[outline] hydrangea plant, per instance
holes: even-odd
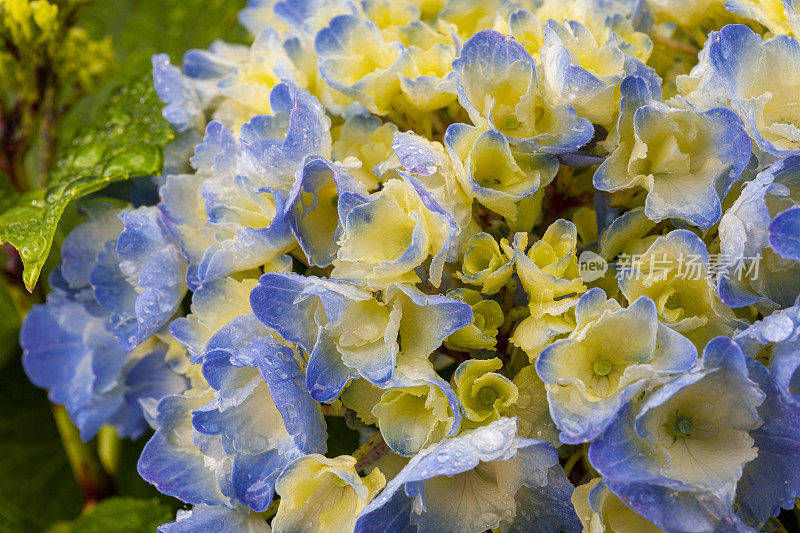
[[[239,19],[252,35],[250,46],[216,41],[207,49],[188,51],[179,67],[164,53],[152,56],[153,83],[173,130],[153,199],[85,201],[86,220],[65,238],[46,302],[33,308],[21,328],[24,367],[30,379],[66,408],[85,440],[109,425],[126,438],[151,433],[137,464],[140,477],[186,505],[160,532],[503,532],[772,531],[774,518],[800,498],[800,78],[798,2],[719,0],[249,0]]]

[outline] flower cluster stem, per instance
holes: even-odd
[[[70,419],[65,407],[58,405],[53,405],[52,410],[61,439],[64,448],[74,475],[84,495],[86,507],[90,507],[111,494],[112,490],[111,481],[104,470],[96,452],[93,446],[81,440],[79,432]]]

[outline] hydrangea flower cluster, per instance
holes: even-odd
[[[105,424],[132,438],[154,429],[137,465],[142,478],[190,506],[160,532],[537,531],[755,531],[800,497],[800,50],[798,2],[734,0],[250,0],[239,19],[255,38],[250,46],[216,43],[187,53],[179,69],[164,54],[152,57],[155,86],[178,136],[168,150],[157,205],[95,201],[84,206],[89,218],[66,238],[47,302],[28,315],[21,333],[27,375],[67,409],[86,440]],[[330,418],[343,416],[363,444],[346,456],[328,453]],[[698,54],[686,54],[689,37],[705,44]]]

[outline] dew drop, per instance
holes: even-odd
[[[29,262],[34,261],[40,258],[43,253],[47,243],[44,237],[40,236],[34,236],[24,241],[20,249],[20,254],[24,262]]]

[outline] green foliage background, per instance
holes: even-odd
[[[99,0],[80,7],[76,23],[96,39],[111,37],[117,65],[103,83],[79,99],[56,128],[56,164],[50,174],[48,188],[21,193],[0,172],[0,239],[17,247],[27,270],[20,280],[16,258],[7,244],[0,256],[0,438],[0,533],[48,531],[54,533],[127,532],[154,531],[156,526],[173,518],[181,502],[162,495],[138,476],[135,465],[146,437],[137,442],[119,441],[106,432],[102,456],[113,495],[94,506],[85,506],[83,492],[72,471],[47,393],[31,384],[22,370],[17,332],[27,309],[43,299],[47,273],[58,263],[60,244],[65,234],[81,220],[75,200],[89,193],[100,191],[113,181],[160,172],[163,146],[173,135],[169,127],[160,117],[161,106],[150,84],[150,58],[153,53],[166,52],[176,64],[187,49],[207,47],[216,37],[236,42],[246,39],[236,20],[242,2],[226,0]],[[31,290],[40,281],[33,295],[22,289],[21,280]],[[99,447],[96,440],[84,447],[93,452]]]

